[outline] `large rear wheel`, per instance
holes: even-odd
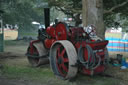
[[[77,71],[77,65],[76,67],[77,61],[77,54],[75,49],[71,42],[67,41],[68,40],[64,40],[62,41],[56,41],[52,46],[50,50],[50,64],[53,71],[55,75],[61,77],[59,78],[68,79],[72,78],[76,75]]]

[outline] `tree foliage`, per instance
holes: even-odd
[[[127,23],[126,25],[127,20],[125,19],[128,19],[128,5],[127,7],[128,3],[128,0],[103,0],[104,2],[104,19],[107,26],[112,26],[119,25],[124,28],[126,28],[128,25]]]
[[[128,17],[128,11],[127,13],[128,9],[128,5],[127,7],[128,3],[128,0],[103,0],[104,10],[104,21],[107,27],[111,26],[115,26],[118,25],[115,23],[117,23],[123,27],[128,26],[128,24],[125,23],[128,21],[125,21],[124,20],[125,17],[125,20],[128,18],[127,15]],[[50,5],[51,6],[55,6],[56,8],[57,9],[64,12],[66,14],[70,15],[74,18],[75,18],[76,21],[79,20],[79,17],[82,11],[81,12],[82,8],[82,0],[48,0],[48,1]],[[116,16],[118,15],[120,18],[120,20],[118,20]],[[79,16],[74,16],[74,14],[76,14]],[[121,22],[123,19],[124,24]]]
[[[3,10],[5,12],[2,17],[3,17],[4,23],[5,24],[9,24],[13,25],[17,24],[19,26],[19,30],[22,31],[22,29],[25,30],[32,30],[34,28],[32,24],[30,23],[33,21],[42,22],[43,20],[43,8],[42,11],[40,9],[36,8],[36,4],[31,0],[1,0],[1,10]]]
[[[82,10],[82,0],[48,0],[49,6],[52,7],[53,6],[58,10],[63,12],[67,15],[72,17],[76,22],[76,26],[78,26],[81,22],[82,24],[82,22],[79,17],[80,17],[80,15],[82,11],[81,8]]]

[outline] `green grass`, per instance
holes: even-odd
[[[25,33],[27,32],[22,32],[21,35],[26,36],[37,36],[38,34],[38,32],[35,33],[31,32],[27,33],[29,32]]]
[[[45,69],[37,68],[27,67],[19,66],[5,65],[4,66],[3,71],[2,69],[3,74],[8,75],[14,77],[30,77],[28,78],[40,77],[44,76],[45,77],[53,77],[53,75],[49,68],[43,68]]]
[[[30,36],[35,39],[35,37],[36,39],[38,35],[38,31],[36,32],[22,32],[20,33],[20,37],[30,37]]]
[[[35,80],[47,85],[86,85],[84,84],[89,85],[121,85],[120,83],[124,81],[118,79],[106,77],[96,75],[94,76],[89,76],[81,74],[78,74],[76,78],[75,78],[71,81],[66,80],[62,80],[57,78],[56,77],[53,73],[49,67],[43,67],[37,68],[27,67],[21,66],[23,67],[18,66],[4,65],[4,67],[1,71],[1,74],[7,77],[15,79],[20,78],[32,80]]]
[[[9,77],[7,78],[19,79],[17,78],[21,79],[20,78],[32,80],[36,81],[35,80],[40,82],[41,83],[49,85],[75,85],[75,83],[70,82],[66,80],[61,80],[55,77],[53,73],[50,69],[49,67],[41,68],[24,67],[7,65],[4,65],[4,67],[0,72],[1,75],[4,76]]]
[[[19,46],[17,45],[21,46],[26,45],[30,42],[26,42],[23,40],[18,41],[16,40],[5,40],[4,43],[5,46]]]

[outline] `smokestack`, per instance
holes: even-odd
[[[44,17],[45,21],[44,19],[45,24],[45,28],[48,28],[46,27],[50,26],[50,9],[48,8],[44,8]]]

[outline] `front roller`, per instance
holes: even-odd
[[[66,40],[61,40],[63,41],[56,41],[52,46],[50,50],[50,63],[52,70],[56,76],[57,76],[63,79],[70,79],[74,77],[77,73],[77,69],[78,70],[76,63],[77,65],[77,59],[78,59],[76,51],[74,47],[70,41]]]
[[[48,55],[47,54],[48,52],[45,48],[42,42],[37,40],[36,41],[32,41],[30,44],[30,45],[27,50],[27,54],[26,54],[28,58],[29,63],[34,67],[35,67],[39,66],[43,64],[47,64],[49,61],[48,56],[47,58]]]

